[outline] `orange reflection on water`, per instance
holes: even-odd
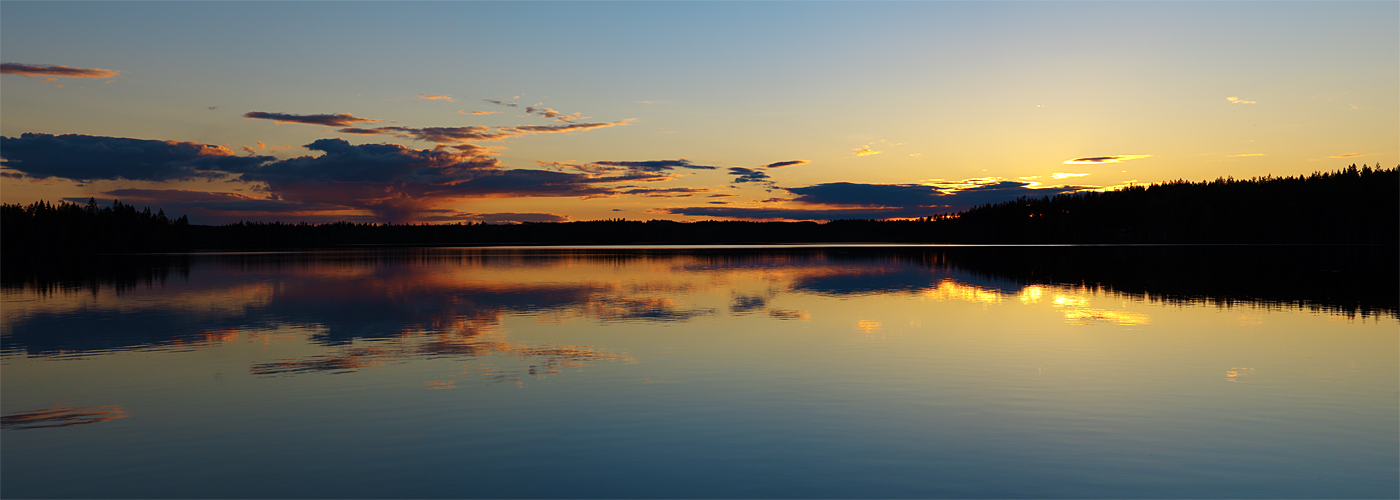
[[[0,417],[0,428],[17,430],[26,429],[65,427],[103,422],[127,417],[126,412],[121,409],[119,405],[94,407],[58,407],[17,413]]]
[[[1246,381],[1245,379],[1254,374],[1254,368],[1250,367],[1233,367],[1226,371],[1226,382],[1241,382]]]
[[[999,303],[1002,299],[1002,294],[997,291],[964,284],[950,279],[945,279],[936,286],[922,291],[921,295],[926,298],[939,301],[957,300],[990,304]]]

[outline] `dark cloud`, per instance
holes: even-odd
[[[269,192],[282,199],[291,199],[373,211],[382,221],[401,222],[417,220],[417,214],[439,204],[462,198],[543,196],[548,197],[590,197],[615,195],[615,189],[595,184],[625,180],[625,177],[603,177],[539,170],[501,170],[497,159],[442,146],[429,150],[417,150],[394,144],[352,145],[342,139],[322,139],[306,145],[308,149],[326,152],[320,157],[305,156],[269,163],[243,171],[240,180],[265,183]]]
[[[736,176],[733,182],[738,183],[761,183],[771,185],[772,183],[771,178],[764,172],[747,168],[739,167],[729,167],[729,173]]]
[[[970,183],[972,187],[951,188],[910,184],[878,184],[830,183],[794,188],[781,188],[797,196],[790,199],[775,198],[768,200],[773,202],[794,201],[819,207],[788,208],[760,207],[674,207],[661,209],[665,214],[745,219],[828,220],[843,219],[876,219],[921,217],[965,210],[979,205],[1009,201],[1023,196],[1038,197],[1080,191],[1084,187],[1070,186],[1043,188],[1031,188],[1032,183],[1009,181],[982,184]]]
[[[481,99],[484,101],[500,105],[511,107],[518,107],[518,104],[508,101],[489,99]]]
[[[337,131],[342,133],[364,135],[387,135],[442,144],[472,141],[492,141],[517,136],[541,133],[559,133],[608,127],[627,124],[632,120],[624,120],[619,122],[578,124],[545,126],[526,126],[504,127],[494,129],[486,126],[444,127],[431,127],[417,128],[397,126],[391,126],[372,128],[342,128]]]
[[[711,192],[709,189],[701,188],[690,188],[680,187],[678,188],[636,188],[619,191],[619,194],[632,195],[637,195],[647,197],[660,197],[669,198],[690,197],[697,193]]]
[[[805,203],[830,205],[877,207],[921,207],[942,205],[939,188],[916,184],[862,184],[843,182],[836,182],[796,188],[784,188],[797,196],[794,200]]]
[[[706,170],[713,170],[719,168],[714,166],[695,165],[690,160],[682,159],[675,160],[622,161],[601,161],[593,162],[593,164],[598,165],[621,167],[633,170],[637,170],[653,172],[660,172],[669,171],[675,168],[695,169]]]
[[[56,136],[48,134],[25,133],[17,138],[0,137],[0,153],[4,166],[36,178],[57,177],[80,181],[125,179],[129,180],[158,181],[222,177],[227,172],[237,171],[275,159],[267,156],[236,156],[228,147],[195,143],[70,134]]]
[[[492,131],[490,127],[482,126],[452,127],[436,127],[414,128],[395,126],[368,128],[339,128],[338,132],[351,134],[366,135],[378,135],[382,134],[436,143],[452,143],[470,141],[488,141],[501,139],[522,134],[506,129],[499,129]]]
[[[1113,156],[1089,157],[1070,159],[1062,163],[1066,164],[1086,164],[1113,163],[1130,160],[1150,157],[1152,155],[1117,155]]]
[[[106,69],[90,68],[75,68],[58,65],[36,65],[16,63],[1,63],[0,68],[0,74],[13,74],[27,77],[46,76],[53,77],[101,79],[118,76],[122,71]]]
[[[223,224],[246,220],[272,219],[323,223],[354,219],[354,217],[326,215],[319,212],[346,208],[339,204],[311,203],[285,199],[256,198],[240,193],[214,192],[168,189],[118,189],[104,192],[96,198],[100,206],[108,206],[113,199],[133,206],[159,208],[164,210],[172,219],[184,214],[197,223],[208,224]],[[88,201],[89,197],[67,197],[65,200],[83,204]],[[364,218],[367,223],[372,219]]]
[[[536,223],[553,222],[566,222],[570,219],[566,216],[549,213],[472,213],[453,210],[429,210],[419,217],[420,222],[479,222],[489,224],[516,224],[530,222]]]
[[[842,219],[873,219],[919,217],[934,214],[927,209],[809,209],[763,208],[725,206],[703,207],[674,207],[659,209],[662,213],[677,215],[704,216],[728,219],[795,220],[811,220],[816,221]],[[710,202],[720,204],[724,202]]]
[[[244,117],[248,118],[272,120],[276,123],[295,123],[342,127],[348,127],[358,123],[370,123],[382,121],[375,119],[358,118],[348,114],[324,114],[302,115],[254,111],[245,113]]]
[[[790,161],[784,161],[772,163],[763,166],[763,168],[778,168],[787,166],[791,166],[807,164],[810,163],[806,160],[792,160]]]

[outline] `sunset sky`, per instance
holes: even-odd
[[[1400,2],[421,2],[99,2],[0,2],[0,157],[3,202],[118,200],[210,225],[235,221],[489,222],[738,218],[805,220],[926,216],[1013,198],[1165,181],[1303,174],[1361,164],[1395,166],[1400,156]]]

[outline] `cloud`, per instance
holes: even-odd
[[[867,156],[874,155],[882,153],[882,151],[876,151],[871,149],[867,146],[863,146],[854,150],[854,154],[857,156]]]
[[[456,114],[469,115],[487,115],[499,113],[498,111],[477,111],[467,112],[464,110],[459,110]]]
[[[1227,155],[1227,157],[1250,157],[1265,156],[1268,154],[1260,153],[1246,153],[1248,154],[1243,154]]]
[[[1088,164],[1113,163],[1149,157],[1153,155],[1116,155],[1114,156],[1088,157],[1070,159],[1062,163],[1064,164]]]
[[[603,177],[539,170],[501,170],[497,159],[477,154],[477,150],[462,151],[442,146],[429,150],[419,150],[393,144],[352,145],[342,139],[321,139],[304,147],[326,153],[320,157],[305,156],[274,162],[243,170],[240,181],[265,183],[267,190],[278,198],[369,210],[382,220],[398,222],[416,221],[419,213],[444,203],[469,198],[494,197],[591,197],[616,195],[618,190],[597,184],[627,180],[619,177]]]
[[[758,183],[772,185],[771,178],[763,171],[740,167],[729,167],[729,173],[736,176],[732,182],[737,183]]]
[[[1350,153],[1346,154],[1330,156],[1327,158],[1345,158],[1365,156],[1365,154],[1359,153]]]
[[[371,128],[343,128],[336,131],[341,133],[363,135],[392,135],[398,137],[437,143],[452,143],[470,141],[489,141],[502,139],[522,134],[506,129],[497,129],[493,131],[491,127],[483,126],[449,127],[433,127],[415,128],[395,126]]]
[[[390,135],[441,144],[472,141],[492,141],[517,136],[546,133],[561,133],[609,127],[630,123],[632,119],[613,122],[560,125],[526,126],[503,127],[494,129],[486,126],[446,127],[430,127],[416,128],[397,126],[370,128],[342,128],[337,132],[361,135]]]
[[[671,174],[676,168],[706,170],[713,170],[719,167],[693,164],[690,160],[683,159],[675,160],[617,161],[605,160],[582,164],[574,164],[559,162],[537,161],[536,163],[546,168],[565,169],[582,172],[591,176],[614,175],[630,181],[643,182],[654,182],[670,180],[675,177]]]
[[[1051,176],[1055,179],[1062,179],[1076,177],[1081,177],[1091,175],[1087,173],[1055,173]]]
[[[1256,104],[1257,101],[1244,100],[1239,97],[1231,96],[1233,97],[1227,97],[1226,99],[1229,103],[1234,104]]]
[[[628,124],[636,119],[628,119],[613,122],[603,123],[592,123],[561,125],[526,125],[510,127],[509,130],[525,133],[559,133],[610,127]]]
[[[425,222],[479,222],[489,224],[517,224],[529,222],[533,223],[554,222],[566,222],[570,219],[564,215],[548,213],[516,213],[512,212],[494,213],[474,213],[449,209],[427,210],[418,220]]]
[[[690,197],[697,193],[704,193],[711,192],[711,189],[702,188],[698,188],[676,187],[678,188],[636,188],[619,191],[619,194],[630,195],[637,195],[645,197],[673,198]]]
[[[518,107],[518,104],[513,102],[500,100],[488,99],[481,99],[484,101],[500,105],[511,107]]]
[[[788,166],[792,166],[808,164],[810,162],[806,160],[792,160],[790,161],[782,161],[768,164],[761,167],[764,168],[778,168]]]
[[[37,133],[24,133],[18,138],[0,137],[0,153],[4,166],[39,179],[55,177],[80,181],[124,179],[128,180],[159,181],[222,177],[227,173],[274,159],[266,156],[237,156],[228,147],[187,142],[151,140],[71,134],[57,136]]]
[[[842,182],[783,189],[797,196],[790,199],[777,198],[764,201],[778,202],[793,201],[815,207],[672,207],[659,210],[668,214],[748,219],[823,220],[846,219],[878,219],[920,217],[963,210],[985,204],[1013,200],[1023,196],[1036,197],[1080,191],[1083,187],[1067,186],[1043,188],[1030,187],[1035,183],[976,179],[957,183],[956,187],[915,184],[863,184]]]
[[[844,182],[835,182],[795,188],[784,188],[797,196],[794,201],[813,204],[876,207],[929,207],[942,205],[940,199],[942,188],[918,184],[864,184]]]
[[[295,123],[344,127],[351,126],[357,123],[370,123],[382,121],[375,119],[358,118],[348,114],[325,114],[303,115],[254,111],[245,113],[244,117],[258,119],[269,119],[277,123]]]
[[[729,219],[768,220],[825,220],[848,219],[874,219],[920,217],[933,214],[930,211],[917,209],[907,210],[879,209],[798,209],[776,208],[758,208],[727,206],[702,206],[700,207],[672,207],[657,209],[661,213],[674,215],[705,216]]]
[[[621,161],[601,161],[593,162],[593,164],[598,165],[621,167],[633,170],[639,170],[653,172],[660,172],[669,171],[675,168],[713,170],[719,168],[714,166],[695,165],[690,160],[684,159],[678,159],[676,160]]]
[[[75,68],[58,65],[36,65],[16,63],[1,63],[0,68],[0,74],[13,74],[27,77],[44,76],[72,78],[87,78],[96,79],[111,78],[119,75],[123,71],[94,68]],[[45,81],[53,81],[46,77]]]
[[[454,102],[454,98],[450,96],[446,95],[427,94],[423,93],[419,93],[418,96],[420,98],[430,100],[444,100],[450,102]]]

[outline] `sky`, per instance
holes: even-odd
[[[1302,175],[1359,164],[1397,166],[1400,153],[1400,2],[26,2],[0,1],[0,196],[5,203],[119,201],[208,225],[240,221],[440,223],[671,219],[821,220],[923,217],[1011,199],[1170,181]]]

